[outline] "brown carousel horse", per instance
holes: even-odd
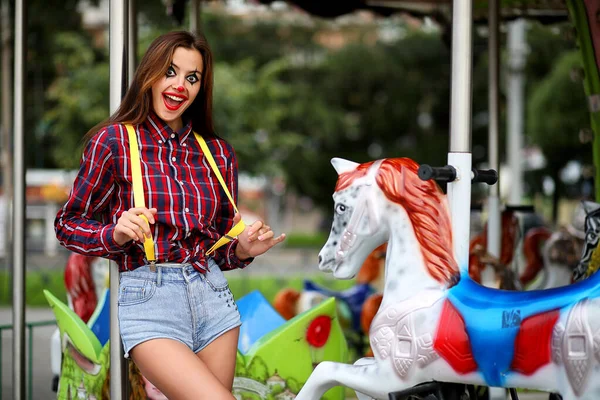
[[[549,239],[552,234],[550,230],[544,227],[538,227],[530,229],[523,238],[523,254],[526,264],[520,276],[511,266],[515,255],[519,237],[519,222],[513,209],[507,209],[501,213],[501,249],[499,258],[493,257],[485,250],[487,246],[487,223],[481,234],[471,239],[469,257],[469,274],[476,282],[481,283],[481,272],[487,266],[493,267],[496,278],[496,287],[504,289],[515,290],[521,289],[535,278],[543,268],[544,264],[542,253],[542,245]]]

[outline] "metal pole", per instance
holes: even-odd
[[[26,371],[25,330],[25,214],[26,207],[25,198],[25,174],[24,121],[24,111],[25,103],[24,98],[26,39],[26,7],[25,0],[16,0],[14,25],[15,29],[14,58],[14,165],[14,193],[13,226],[14,231],[12,255],[13,265],[13,394],[15,400],[21,400],[26,398]]]
[[[190,5],[190,32],[196,34],[200,32],[201,26],[201,0],[191,0]]]
[[[13,189],[12,180],[12,115],[13,111],[12,102],[12,95],[13,91],[12,82],[12,38],[10,10],[9,0],[1,0],[2,34],[2,77],[1,88],[2,114],[0,131],[1,137],[1,146],[0,161],[2,168],[3,190],[3,195],[6,207],[1,211],[5,226],[4,233],[4,247],[5,259],[9,260],[10,249],[12,241],[12,223],[11,216]]]
[[[499,24],[498,20],[499,12],[499,4],[498,0],[488,0],[489,11],[488,22],[488,45],[489,63],[488,86],[488,112],[489,116],[488,137],[488,148],[489,168],[499,171],[499,95]],[[487,250],[492,256],[499,257],[501,244],[501,219],[499,193],[499,184],[489,187],[488,206]],[[494,270],[490,267],[486,267],[482,273],[482,283],[487,286],[495,281],[495,275]]]
[[[524,69],[526,58],[526,21],[521,19],[510,23],[508,30],[508,38],[509,66],[507,103],[508,109],[507,115],[508,135],[508,156],[511,173],[511,180],[509,198],[509,203],[517,205],[521,203],[523,194],[523,181],[522,160],[524,108],[523,102],[524,96]]]
[[[489,116],[488,137],[488,146],[489,168],[499,171],[499,62],[499,17],[500,13],[499,0],[488,0],[488,29],[489,33],[488,40],[489,67],[488,82],[488,110]],[[488,210],[487,251],[493,256],[499,258],[501,250],[501,234],[502,230],[499,189],[499,182],[489,187]],[[495,283],[495,271],[489,266],[482,271],[482,285],[491,286]],[[502,400],[507,398],[506,389],[497,387],[489,387],[489,400]]]
[[[109,47],[110,69],[110,88],[109,92],[110,106],[110,113],[113,114],[119,106],[128,84],[127,75],[127,64],[128,58],[127,45],[128,21],[127,12],[128,0],[110,0],[109,13]],[[110,392],[112,400],[122,400],[127,398],[125,379],[127,369],[124,366],[123,352],[119,329],[118,314],[119,272],[116,262],[110,262],[110,383]]]
[[[134,76],[137,65],[137,52],[138,48],[137,44],[138,36],[137,8],[136,0],[128,0],[128,38],[127,36],[128,44],[128,56],[127,60],[128,84],[131,84]]]
[[[450,151],[448,155],[448,163],[457,169],[457,180],[448,184],[448,194],[453,222],[453,238],[455,253],[459,265],[463,269],[468,267],[470,205],[471,191],[471,124],[472,52],[472,0],[465,0],[453,2],[452,33],[452,64],[450,127]]]

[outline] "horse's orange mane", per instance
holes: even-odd
[[[426,268],[432,277],[441,282],[449,282],[459,274],[458,266],[453,256],[452,235],[450,216],[443,194],[438,185],[433,181],[423,181],[417,176],[418,164],[412,160],[407,158],[384,159],[375,177],[378,185],[389,200],[399,204],[406,210],[414,229],[416,237],[420,245]],[[353,171],[340,174],[336,187],[336,192],[344,189],[350,186],[354,180],[365,175],[374,162],[369,162],[360,165]]]

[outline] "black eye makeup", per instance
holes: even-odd
[[[200,81],[199,72],[196,70],[186,77],[186,80],[192,85]],[[166,76],[169,77],[175,77],[177,74],[175,70],[174,65],[170,65],[166,72]]]
[[[188,75],[186,79],[193,85],[194,84],[198,82],[199,82],[199,78],[196,73],[194,73],[189,75]]]

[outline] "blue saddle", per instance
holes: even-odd
[[[514,354],[514,345],[522,320],[535,315],[554,310],[559,310],[573,305],[582,299],[600,297],[600,272],[585,280],[568,286],[544,290],[530,291],[509,291],[489,288],[478,284],[466,275],[462,276],[460,282],[449,290],[448,298],[462,316],[470,340],[472,353],[480,371],[489,386],[503,386],[504,380],[509,371]]]
[[[352,326],[355,331],[360,331],[360,317],[363,304],[368,297],[376,291],[368,284],[358,284],[350,288],[343,291],[334,291],[323,287],[309,280],[304,280],[304,291],[316,291],[329,297],[333,297],[346,303],[351,311],[352,317]]]

